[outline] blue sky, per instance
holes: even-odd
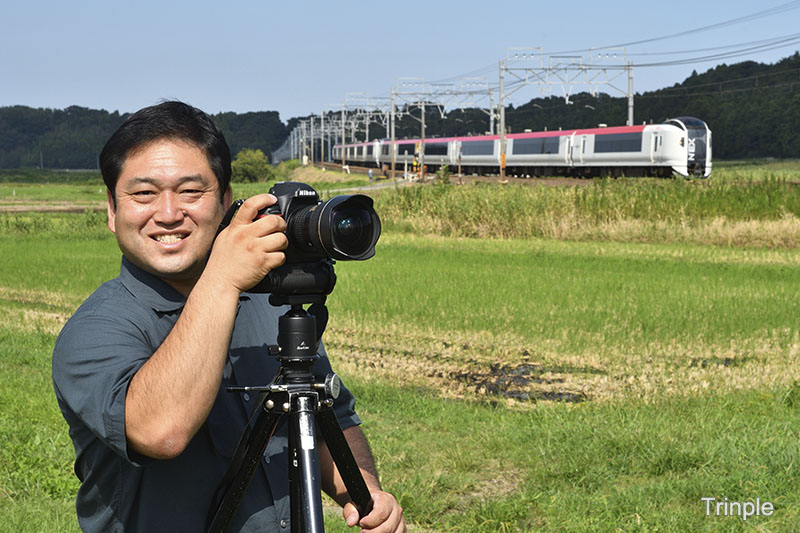
[[[771,63],[800,49],[800,1],[641,1],[605,0],[588,2],[534,1],[375,1],[369,2],[232,0],[228,2],[199,0],[5,1],[0,5],[0,106],[18,105],[59,108],[75,105],[126,113],[166,98],[180,98],[209,112],[278,110],[282,119],[339,108],[348,94],[359,93],[386,98],[401,77],[423,78],[426,82],[457,81],[463,76],[485,76],[492,85],[498,83],[498,63],[511,47],[539,47],[546,54],[576,50],[588,56],[588,49],[622,44],[634,66],[634,89],[640,92],[679,83],[694,70],[701,72],[718,64],[752,60]],[[640,65],[726,53],[738,52],[735,58],[690,61],[686,64],[644,67]],[[511,103],[521,103],[540,95],[533,86],[514,92]],[[770,50],[737,51],[759,47],[775,47]]]

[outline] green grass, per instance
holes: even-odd
[[[0,206],[20,204],[44,204],[53,205],[69,203],[92,207],[106,202],[106,189],[99,175],[95,178],[57,182],[40,182],[35,175],[18,176],[19,182],[0,170]],[[327,198],[331,193],[327,192],[365,186],[370,183],[367,177],[344,178],[345,174],[330,172],[343,178],[338,181],[332,182],[316,182],[312,184],[319,193]],[[255,194],[266,193],[277,180],[267,182],[245,183],[231,183],[234,198],[246,198]]]
[[[427,238],[389,234],[379,243],[376,257],[365,263],[338,263],[339,288],[331,297],[331,306],[336,314],[354,314],[357,321],[379,324],[403,320],[422,328],[430,326],[447,331],[478,332],[486,330],[508,332],[529,343],[558,341],[560,350],[599,350],[606,345],[640,350],[649,343],[690,342],[700,338],[712,344],[750,338],[771,330],[796,331],[800,307],[796,289],[800,284],[800,269],[795,252],[746,252],[682,245],[653,246],[609,243],[595,244],[530,240],[483,240]]]
[[[800,487],[796,461],[800,448],[796,435],[797,406],[786,406],[782,390],[771,393],[752,392],[656,402],[648,405],[635,402],[577,406],[552,405],[524,412],[474,403],[438,400],[435,391],[413,388],[398,389],[350,379],[367,421],[364,429],[379,452],[380,468],[389,488],[397,493],[406,511],[420,526],[437,531],[595,531],[634,530],[655,531],[746,531],[756,523],[771,531],[792,531],[800,517]],[[773,517],[744,521],[730,517],[705,517],[701,497],[735,500],[770,500],[777,506]]]
[[[397,495],[416,531],[751,531],[794,531],[800,519],[800,442],[797,431],[800,405],[800,330],[797,291],[800,280],[798,247],[748,248],[691,244],[556,240],[529,238],[485,239],[411,234],[408,219],[414,212],[428,213],[438,201],[450,209],[435,220],[455,217],[455,187],[425,188],[404,198],[395,191],[380,195],[378,207],[388,226],[373,260],[337,263],[338,285],[328,301],[332,317],[324,338],[335,367],[354,392],[387,489]],[[100,212],[79,214],[0,216],[0,453],[0,531],[75,531],[73,451],[50,384],[50,352],[62,323],[98,284],[118,274],[120,254]],[[632,198],[658,206],[673,205],[659,195],[702,194],[706,185],[658,182],[650,194],[626,183],[608,182],[585,194],[612,200],[580,203],[585,213],[613,212]],[[512,202],[512,189],[474,187],[481,194],[461,197],[466,215],[486,206],[501,229],[519,208],[546,213],[555,205],[576,205],[576,190],[559,190],[568,200],[526,196],[505,210],[488,205],[498,198]],[[584,402],[523,401],[487,393],[475,384],[495,380],[498,368],[538,367],[523,391],[579,392]],[[702,497],[771,501],[776,509],[773,517],[705,517]],[[767,218],[775,205],[794,202],[767,182],[749,207],[735,207],[739,193],[720,192],[734,217],[748,211]],[[346,531],[336,510],[326,518],[330,532]],[[646,220],[660,212],[659,207],[641,211]],[[532,197],[546,205],[528,206]]]
[[[105,185],[101,183],[85,183],[81,184],[69,183],[48,184],[34,183],[0,183],[0,205],[11,205],[15,203],[32,202],[37,203],[41,202],[58,203],[68,202],[93,205],[106,202],[106,190]]]
[[[784,159],[756,159],[750,160],[715,161],[711,179],[718,181],[760,181],[770,179],[785,179],[797,182],[800,178],[800,160]]]

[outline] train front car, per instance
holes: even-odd
[[[684,117],[669,119],[664,123],[676,126],[686,133],[686,152],[687,170],[689,174],[702,178],[706,178],[710,175],[712,167],[711,131],[705,122],[694,117]]]

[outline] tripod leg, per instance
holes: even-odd
[[[291,491],[292,531],[299,533],[322,533],[324,529],[320,489],[319,459],[316,444],[314,416],[317,399],[316,393],[302,394],[293,397],[294,404],[290,418],[290,479]]]
[[[268,399],[280,399],[274,395],[265,395],[257,408],[259,413],[254,426],[247,440],[240,443],[236,451],[234,459],[219,486],[214,500],[218,502],[213,515],[209,516],[208,532],[221,533],[225,531],[235,515],[242,498],[260,462],[267,445],[277,426],[281,415],[265,408]]]
[[[372,503],[371,496],[358,466],[343,433],[340,425],[332,408],[324,405],[318,411],[317,421],[332,457],[344,482],[351,499],[357,505],[361,518],[371,511]]]

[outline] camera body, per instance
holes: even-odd
[[[297,182],[278,182],[268,191],[278,199],[275,204],[259,212],[259,217],[271,214],[283,217],[287,224],[286,234],[289,242],[284,265],[272,271],[250,291],[270,293],[281,296],[304,295],[326,295],[332,292],[336,279],[333,269],[334,260],[365,260],[374,256],[376,244],[381,232],[380,220],[373,207],[373,200],[365,195],[341,195],[326,201],[321,201],[317,192],[309,185]]]
[[[373,200],[365,195],[349,195],[337,196],[327,201],[321,201],[317,192],[309,185],[297,182],[278,182],[268,191],[277,198],[277,202],[258,214],[272,214],[282,216],[287,224],[286,234],[290,243],[286,252],[286,264],[315,261],[326,258],[337,260],[364,260],[373,257],[381,229],[380,220],[373,207]]]

